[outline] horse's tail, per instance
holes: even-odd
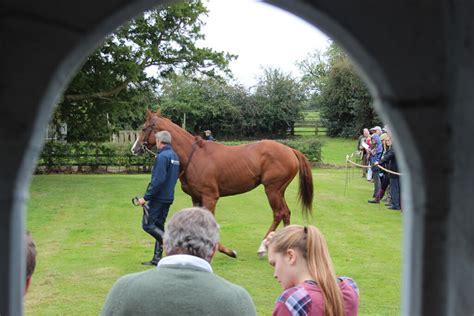
[[[311,167],[309,161],[300,151],[293,149],[294,152],[299,162],[299,184],[298,201],[302,206],[303,215],[308,217],[308,214],[312,214],[313,192],[313,181]]]

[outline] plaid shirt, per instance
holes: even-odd
[[[310,310],[312,315],[318,314],[316,306],[312,307],[313,301],[305,286],[317,286],[316,281],[306,280],[304,284],[300,284],[283,292],[277,300],[276,305],[277,305],[273,313],[274,316],[278,315],[278,316],[282,315],[303,316],[310,315]],[[348,277],[338,277],[339,281],[348,284],[354,291],[357,297],[359,296],[359,290],[354,280]]]

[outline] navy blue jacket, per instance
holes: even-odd
[[[159,152],[155,160],[155,163],[153,167],[151,181],[143,198],[147,201],[151,200],[166,203],[172,203],[174,199],[174,190],[179,174],[180,167],[179,158],[170,145],[165,145]]]
[[[387,169],[398,173],[398,165],[396,159],[394,150],[393,145],[386,151],[386,152],[380,161],[380,164],[384,164],[386,168]],[[390,178],[398,178],[399,176],[394,174],[388,173]]]

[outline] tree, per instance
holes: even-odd
[[[265,69],[253,94],[241,86],[231,85],[223,81],[211,78],[201,79],[178,76],[170,79],[163,85],[159,103],[163,114],[177,124],[181,124],[186,113],[186,129],[192,133],[199,134],[210,128],[217,137],[229,136],[238,137],[269,137],[285,134],[300,117],[300,112],[304,99],[302,88],[298,81],[276,69]]]
[[[136,128],[141,123],[144,109],[157,101],[155,93],[164,79],[178,73],[182,74],[209,77],[223,77],[230,74],[227,64],[236,56],[195,46],[197,41],[204,38],[201,29],[204,23],[202,19],[208,11],[200,0],[183,1],[168,7],[160,7],[144,13],[139,17],[120,27],[117,31],[106,38],[103,46],[90,56],[67,89],[57,109],[54,120],[67,122],[69,127],[68,141],[87,140],[101,141],[107,139],[114,128]]]
[[[251,107],[246,110],[252,112],[244,114],[247,117],[255,116],[256,120],[255,132],[264,135],[282,135],[286,134],[288,130],[293,128],[295,121],[301,118],[301,112],[305,99],[305,97],[302,85],[294,78],[278,69],[267,68],[259,79],[254,95],[254,100],[250,103]]]
[[[314,52],[309,54],[305,59],[297,63],[298,66],[302,74],[301,81],[303,87],[308,100],[306,108],[311,109],[318,109],[318,105],[317,98],[320,94],[323,89],[324,79],[327,75],[329,70],[329,64],[327,60],[325,52],[319,50],[315,50]]]
[[[311,97],[317,105],[321,113],[321,119],[328,130],[328,135],[332,136],[355,137],[361,133],[362,128],[380,124],[380,120],[374,110],[372,103],[372,99],[364,83],[358,75],[354,66],[351,62],[346,54],[337,46],[332,42],[323,56],[318,52],[300,63],[300,69],[304,72],[303,80],[308,85],[312,87],[311,93]]]
[[[197,134],[201,134],[204,130],[208,129],[212,130],[215,136],[235,135],[236,131],[234,127],[239,126],[240,113],[234,103],[240,97],[245,97],[242,90],[237,87],[232,86],[223,81],[212,78],[201,79],[178,76],[166,82],[163,86],[162,92],[159,103],[163,114],[177,124],[182,124],[184,116],[186,114],[186,129],[192,133]]]

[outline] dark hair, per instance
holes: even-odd
[[[26,274],[27,278],[31,278],[34,272],[36,264],[36,246],[34,241],[33,240],[29,231],[27,231],[26,236],[26,247],[27,245],[26,252],[26,257],[27,261],[26,270]]]

